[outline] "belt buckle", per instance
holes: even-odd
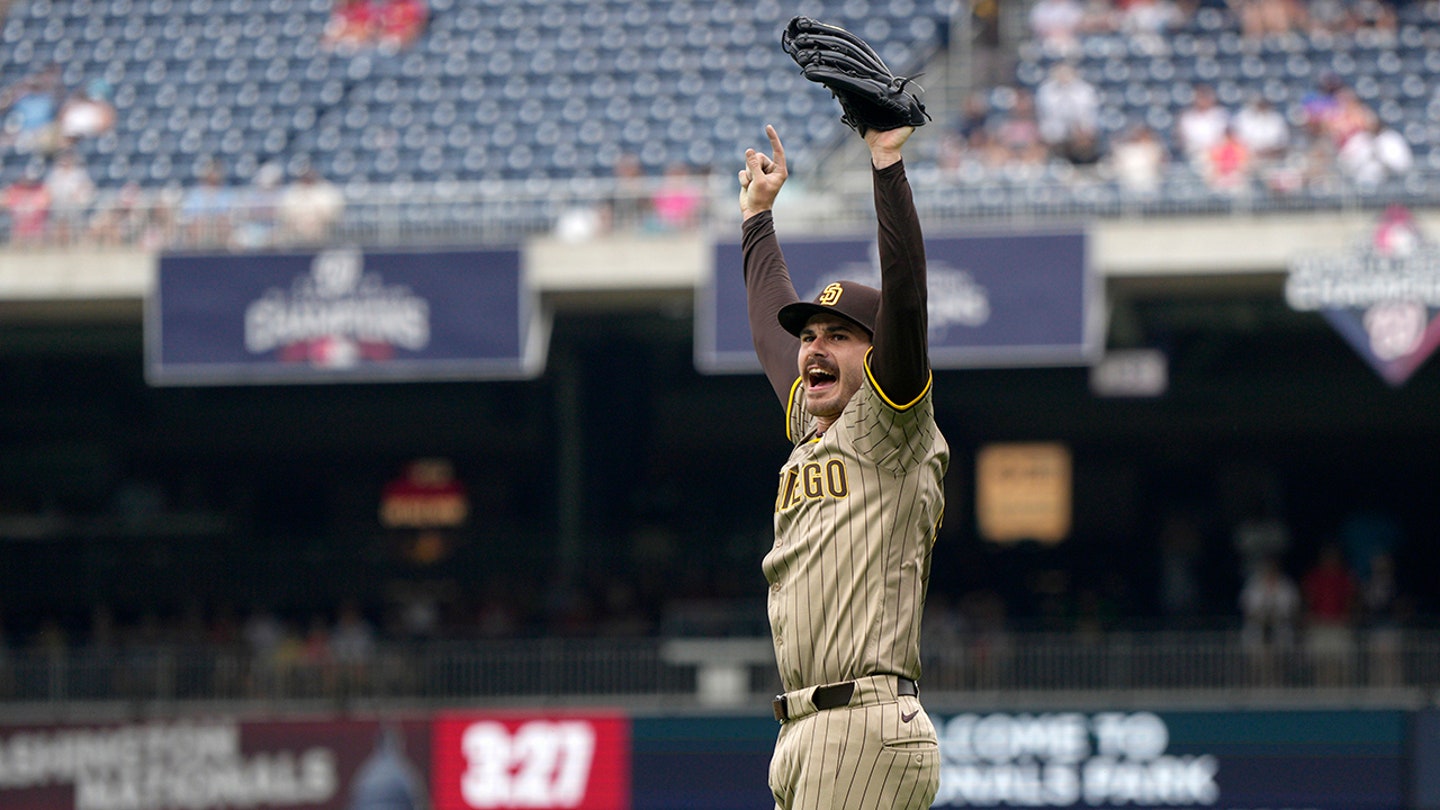
[[[777,694],[772,702],[772,710],[776,721],[783,724],[788,720],[788,702],[785,694]]]

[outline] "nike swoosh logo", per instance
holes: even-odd
[[[900,718],[903,724],[911,722],[918,713],[919,708],[908,713],[901,713]]]

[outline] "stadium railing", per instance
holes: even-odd
[[[0,659],[0,710],[120,704],[181,708],[216,703],[260,706],[305,701],[334,706],[404,703],[657,701],[670,705],[751,705],[769,698],[779,687],[767,638],[649,638],[630,638],[381,642],[361,658],[341,660],[282,654],[258,655],[241,646],[127,645],[111,649],[21,650]],[[1291,646],[1261,649],[1252,645],[1238,628],[1227,629],[1084,632],[1013,631],[927,642],[922,683],[927,693],[951,697],[972,694],[1006,695],[1016,699],[1055,696],[1161,695],[1173,700],[1265,694],[1295,698],[1341,690],[1361,701],[1366,695],[1431,694],[1440,684],[1440,630],[1425,628],[1355,630],[1342,645],[1311,646],[1303,634]]]
[[[154,250],[241,251],[315,247],[330,243],[377,246],[517,244],[533,237],[550,237],[578,241],[619,233],[673,232],[707,229],[722,235],[736,232],[735,179],[730,175],[695,178],[695,216],[678,223],[655,216],[647,207],[663,181],[620,184],[610,178],[407,184],[346,184],[344,213],[318,239],[295,237],[270,209],[249,207],[242,193],[228,215],[192,222],[182,217],[177,190],[149,190],[120,199],[119,192],[102,193],[88,209],[51,220],[42,230],[25,235],[6,213],[0,212],[0,240],[13,249],[63,249],[76,246],[137,247]],[[1286,194],[1272,192],[1258,180],[1237,192],[1212,190],[1186,166],[1171,165],[1152,194],[1123,189],[1107,172],[1060,166],[987,168],[969,167],[947,170],[919,162],[910,174],[917,204],[928,228],[935,231],[984,224],[1228,216],[1254,217],[1283,213],[1378,211],[1394,203],[1419,209],[1440,206],[1440,166],[1418,165],[1410,174],[1365,186],[1338,175],[1313,177],[1305,189]],[[873,215],[868,172],[849,172],[823,177],[824,183],[801,181],[790,199],[782,199],[788,228],[828,231],[869,228]]]

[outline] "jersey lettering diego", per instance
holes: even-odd
[[[813,436],[815,421],[804,409],[798,393],[789,400],[790,435],[800,437],[779,476],[774,515],[776,542],[762,563],[770,587],[768,608],[780,677],[787,690],[840,681],[878,673],[891,673],[919,679],[920,618],[928,585],[932,546],[943,511],[943,479],[949,460],[948,446],[935,424],[929,388],[913,402],[898,406],[880,393],[873,378],[867,378],[839,418],[823,436]]]

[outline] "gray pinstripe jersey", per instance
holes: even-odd
[[[780,474],[774,516],[776,542],[762,563],[769,586],[768,609],[780,678],[787,690],[886,673],[920,679],[919,643],[921,615],[928,585],[932,547],[944,507],[943,479],[949,460],[949,447],[936,426],[929,386],[913,403],[891,403],[877,388],[867,364],[867,378],[833,426],[822,436],[814,436],[815,419],[803,408],[797,380],[788,407],[790,437],[800,437]]]

